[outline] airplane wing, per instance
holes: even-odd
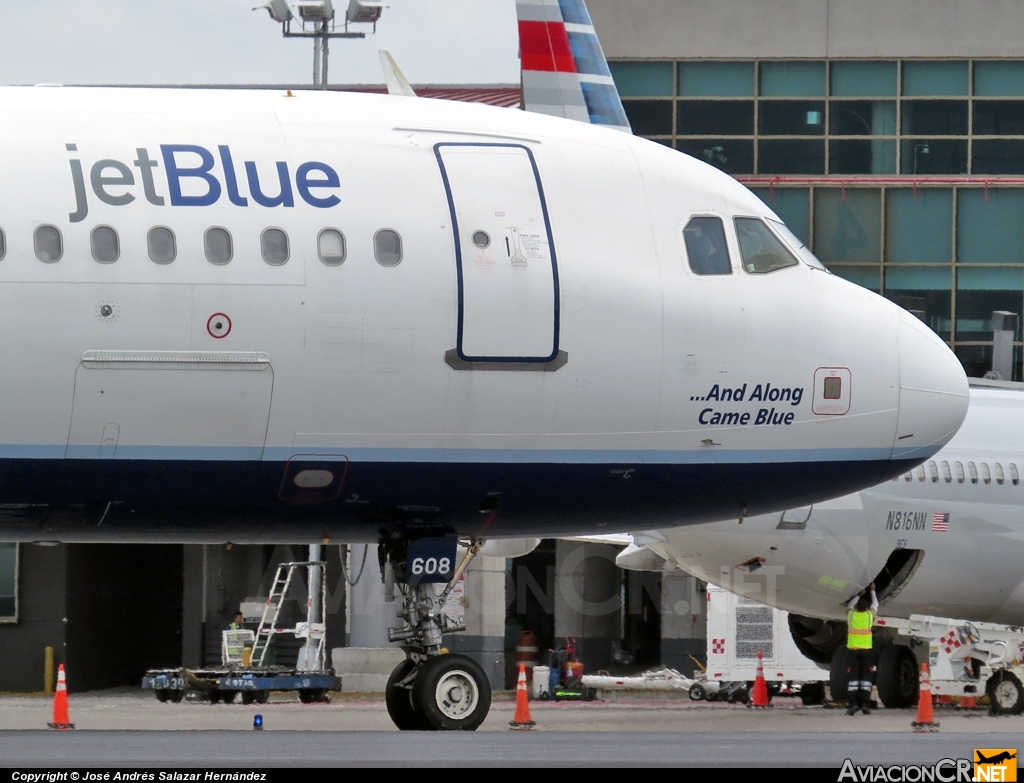
[[[631,134],[631,129],[601,46],[583,0],[517,0],[522,71],[523,109],[617,129]]]
[[[633,539],[631,535],[623,533],[624,534],[598,534],[586,536],[563,536],[561,540],[568,540],[586,543],[608,544],[620,546],[627,546],[633,543]]]

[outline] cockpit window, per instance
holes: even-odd
[[[822,263],[798,237],[790,231],[786,225],[778,221],[767,219],[770,225],[792,249],[796,251],[798,256],[810,267],[824,271],[828,271]]]
[[[696,275],[727,275],[732,273],[723,224],[718,217],[694,217],[686,226],[683,233],[690,268]]]
[[[768,228],[761,220],[750,218],[736,218],[735,222],[741,251],[743,268],[749,273],[762,274],[797,265],[798,261],[786,247]]]

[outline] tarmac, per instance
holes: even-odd
[[[44,730],[52,712],[49,700],[38,697],[0,697],[0,762],[10,767],[140,766],[173,768],[219,766],[246,768],[307,765],[382,766],[460,765],[599,766],[840,766],[847,757],[855,764],[933,763],[943,758],[973,758],[973,748],[1015,748],[1023,742],[1024,716],[990,717],[986,711],[964,712],[938,707],[939,734],[913,734],[914,711],[877,710],[870,716],[847,717],[841,709],[802,706],[797,699],[778,699],[765,711],[742,706],[639,696],[592,703],[530,702],[535,732],[508,731],[515,704],[498,696],[483,727],[476,733],[410,732],[398,737],[381,698],[369,695],[335,697],[331,704],[304,704],[276,693],[267,705],[212,705],[205,702],[159,703],[152,695],[128,689],[70,696],[71,719],[78,728],[64,733]],[[252,730],[253,716],[263,715],[264,730]]]

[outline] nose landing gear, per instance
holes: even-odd
[[[447,615],[439,613],[451,591],[484,542],[473,539],[458,567],[453,569],[456,551],[456,539],[446,538],[382,544],[380,550],[387,601],[394,600],[394,588],[400,592],[401,606],[397,614],[404,622],[404,626],[389,629],[389,641],[401,643],[407,657],[390,675],[385,694],[389,715],[399,730],[474,730],[480,726],[489,712],[492,691],[486,673],[476,661],[462,654],[441,654],[442,634],[464,630],[466,626],[451,623]],[[432,587],[438,583],[447,583],[445,590],[437,597],[436,606]]]

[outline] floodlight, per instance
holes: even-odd
[[[346,17],[349,22],[368,23],[375,23],[380,19],[385,3],[372,0],[350,0],[349,6],[347,12]]]
[[[285,0],[271,0],[253,8],[252,10],[257,10],[264,7],[268,12],[273,21],[283,23],[291,20],[293,15]]]
[[[304,22],[312,22],[316,23],[330,21],[334,16],[334,10],[331,0],[315,0],[306,2],[298,2],[296,5],[299,15]]]

